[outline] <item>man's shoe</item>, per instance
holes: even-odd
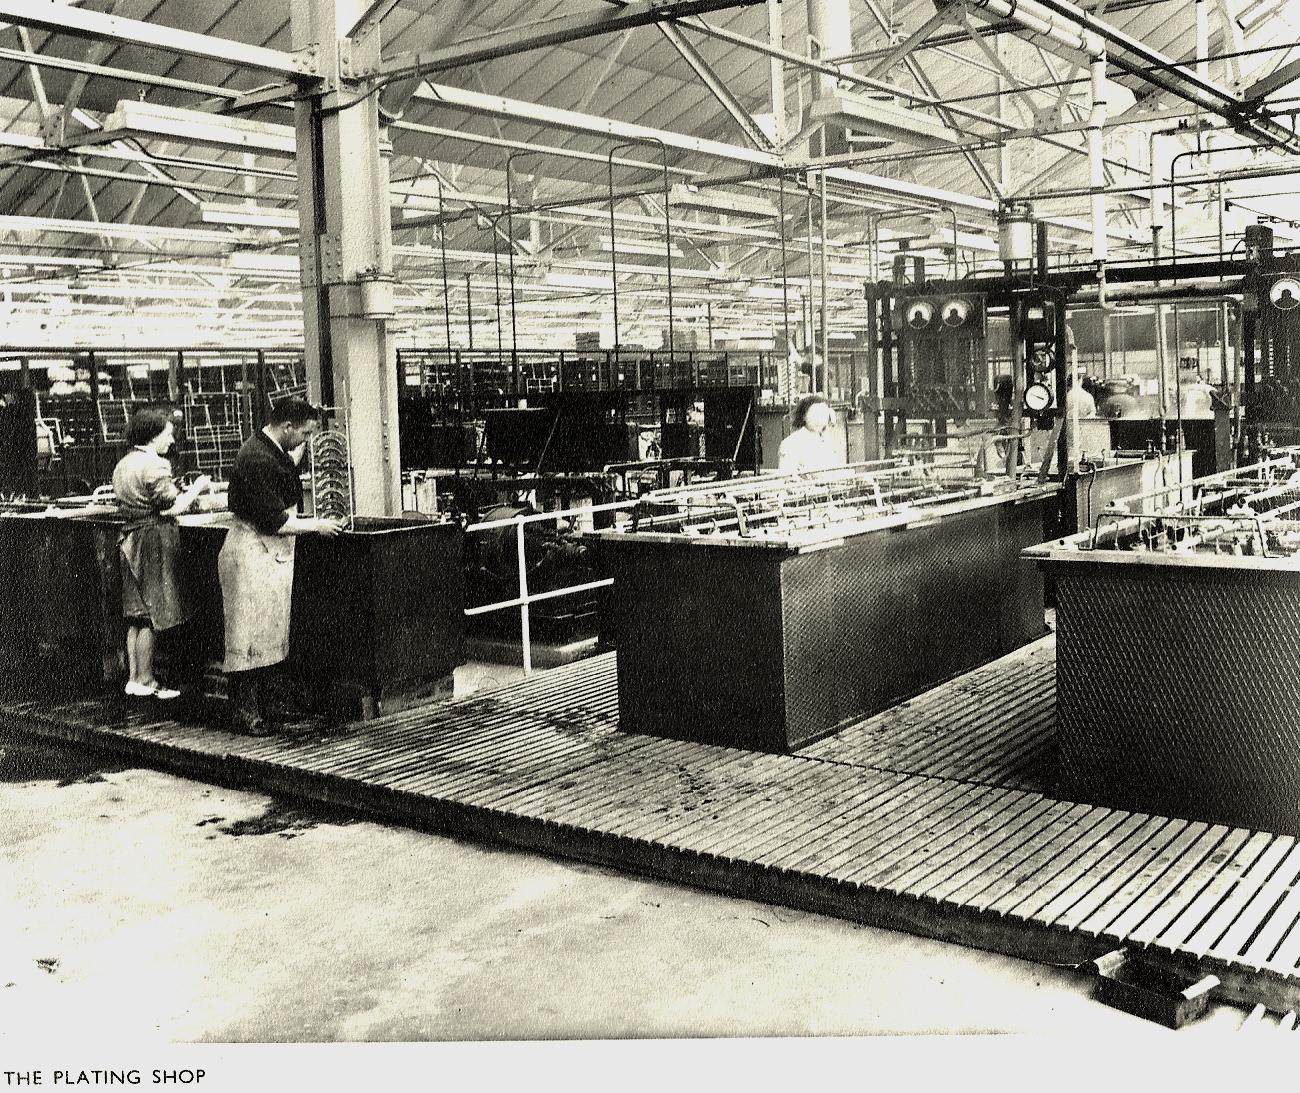
[[[231,730],[235,733],[252,737],[263,737],[273,735],[275,731],[274,727],[270,725],[261,717],[235,708],[231,713]]]

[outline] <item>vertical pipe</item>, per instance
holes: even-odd
[[[1021,304],[1019,298],[1013,298],[1009,307],[1011,360],[1013,389],[1009,429],[1010,435],[1005,465],[1006,475],[1011,482],[1015,482],[1020,450],[1023,425],[1022,407],[1025,388],[1025,370],[1023,344],[1021,333]]]
[[[820,46],[822,57],[852,53],[851,8],[849,0],[807,0],[808,33]],[[836,86],[836,77],[828,73],[816,73],[814,77],[815,97],[827,93],[833,93]]]
[[[785,399],[792,402],[795,388],[792,361],[792,346],[790,334],[788,289],[785,199],[785,177],[783,171],[779,176],[779,229],[781,268],[782,307],[786,362],[781,374],[784,378],[786,390],[782,393]]]
[[[1196,57],[1196,68],[1198,77],[1202,80],[1209,80],[1209,16],[1207,0],[1196,0],[1195,7]]]
[[[495,305],[497,344],[498,353],[497,364],[498,368],[504,356],[499,275],[499,260],[498,225],[500,214],[490,220],[493,246]],[[514,393],[518,395],[517,376]]]
[[[466,293],[466,302],[468,337],[468,350],[474,350],[473,333],[472,302],[471,293],[471,276],[469,272],[464,273]]]
[[[670,211],[670,190],[667,149],[664,141],[656,140],[660,147],[663,166],[663,181],[667,293],[668,321],[668,345],[670,368],[673,359],[674,339],[674,309],[672,267],[672,245]]]
[[[816,391],[816,362],[815,311],[816,289],[814,277],[813,222],[813,200],[811,183],[806,188],[807,249],[808,271],[808,306],[806,310],[805,344],[810,360],[810,390]]]
[[[822,362],[823,374],[821,393],[829,397],[830,387],[829,323],[827,309],[828,245],[826,225],[827,213],[827,198],[826,173],[824,168],[820,173],[819,187],[820,191],[820,268],[821,290],[820,294]],[[814,366],[814,386],[816,382],[816,370]]]
[[[1105,203],[1104,124],[1107,117],[1107,106],[1105,86],[1106,60],[1104,53],[1091,61],[1092,109],[1088,119],[1087,140],[1090,169],[1091,203],[1091,212],[1093,235],[1093,261],[1106,262],[1107,256],[1106,208]]]
[[[443,218],[445,211],[441,178],[435,173],[434,178],[438,188],[439,210],[439,237],[444,305],[444,317],[446,344],[449,367],[452,350],[450,310],[446,244],[446,227]]]
[[[771,56],[769,64],[770,99],[774,122],[774,141],[779,146],[784,142],[785,132],[785,100],[783,63],[777,56]],[[779,0],[767,0],[768,29],[769,45],[775,49],[782,49],[784,44],[782,5]]]
[[[507,200],[506,205],[508,245],[510,306],[512,333],[512,372],[514,393],[519,394],[519,371],[517,337],[517,323],[515,281],[512,184],[511,183],[513,154],[507,158],[506,173]]]

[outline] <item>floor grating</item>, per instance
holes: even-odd
[[[498,840],[719,890],[1037,959],[1077,963],[1125,944],[1191,974],[1218,974],[1222,996],[1284,1012],[1300,1008],[1300,846],[1293,837],[1115,810],[1054,798],[1055,642],[1051,636],[787,756],[619,733],[615,653],[605,654],[486,692],[324,732],[310,724],[274,738],[250,739],[210,727],[211,715],[159,721],[157,709],[113,697],[36,700],[23,696],[0,699],[0,727],[99,748],[184,773],[337,803],[435,829]]]

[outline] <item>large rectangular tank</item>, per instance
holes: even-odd
[[[1041,575],[1018,557],[1024,547],[1042,540],[1044,523],[1056,519],[1057,487],[1032,485],[995,492],[970,482],[950,483],[938,469],[893,462],[799,476],[760,476],[694,490],[668,491],[645,498],[635,521],[599,534],[602,565],[614,581],[602,620],[602,636],[617,647],[620,724],[626,731],[783,753],[1035,639],[1045,631]]]
[[[1061,795],[1072,799],[1113,807],[1300,835],[1300,528],[1290,507],[1300,502],[1294,455],[1120,501],[1093,529],[1025,551],[1055,580],[1057,603],[1057,703]]]

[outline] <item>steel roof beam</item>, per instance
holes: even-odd
[[[0,22],[61,34],[105,40],[124,45],[134,45],[231,64],[237,67],[271,71],[295,79],[318,76],[316,53],[311,50],[293,53],[240,43],[226,39],[115,16],[43,0],[0,0]]]
[[[732,117],[752,144],[757,148],[769,150],[774,148],[773,143],[758,125],[751,114],[735,96],[689,40],[685,37],[677,26],[669,23],[659,23],[659,29],[700,79]]]
[[[773,152],[745,148],[718,141],[684,135],[637,124],[624,122],[446,85],[425,83],[415,94],[424,101],[468,112],[582,133],[602,138],[649,143],[660,142],[673,149],[774,168],[781,167],[781,158]]]
[[[8,60],[24,64],[73,72],[85,76],[100,76],[140,85],[164,87],[233,100],[239,97],[241,93],[213,85],[156,75],[144,72],[116,68],[90,62],[0,47],[0,60]]]
[[[621,7],[587,11],[511,28],[424,53],[406,52],[381,62],[379,66],[379,82],[383,83],[481,63],[549,46],[705,13],[756,4],[764,0],[636,0]]]

